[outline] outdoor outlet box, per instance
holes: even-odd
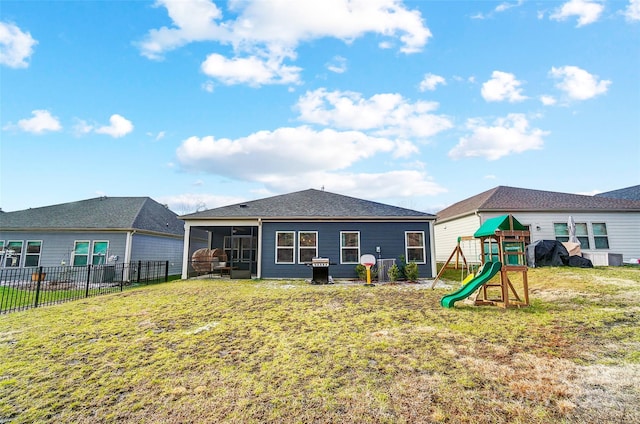
[[[380,253],[380,248],[378,245],[376,248],[376,252],[379,253]]]

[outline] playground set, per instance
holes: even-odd
[[[466,298],[477,292],[473,305],[493,305],[505,308],[514,307],[525,307],[529,305],[529,297],[525,245],[530,234],[526,228],[510,214],[489,219],[471,236],[459,237],[455,248],[433,282],[433,287],[446,269],[451,269],[450,263],[455,256],[455,270],[460,266],[459,262],[461,258],[470,275],[464,280],[461,288],[443,297],[440,302],[443,307],[450,308],[458,301]],[[471,271],[471,264],[466,260],[460,242],[479,239],[481,265],[475,276]],[[517,290],[516,286],[509,277],[510,273],[521,273],[521,291]],[[499,274],[499,282],[492,281]]]

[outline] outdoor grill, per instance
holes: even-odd
[[[329,277],[329,267],[330,263],[328,258],[321,258],[317,257],[312,259],[312,261],[310,265],[312,269],[312,277],[311,284],[330,284]]]

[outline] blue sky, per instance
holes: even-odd
[[[433,213],[455,202],[499,185],[573,193],[592,194],[640,184],[640,1],[490,1],[302,0],[58,1],[0,1],[0,208],[11,211],[103,196],[149,196],[181,214],[267,196],[314,188]]]

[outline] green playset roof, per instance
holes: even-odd
[[[474,234],[475,239],[494,235],[496,230],[501,230],[506,231],[510,230],[521,231],[529,230],[512,216],[511,214],[496,217],[486,220]]]

